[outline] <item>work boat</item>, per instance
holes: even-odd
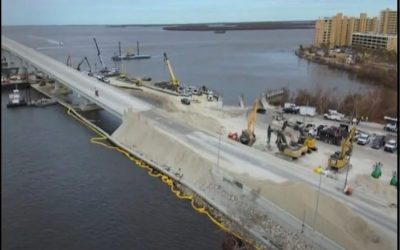
[[[22,98],[18,89],[14,89],[12,93],[9,94],[9,103],[7,104],[7,108],[18,107],[22,106],[26,106],[27,105],[26,101]]]
[[[127,60],[133,60],[148,59],[152,57],[149,55],[143,55],[145,54],[140,55],[139,52],[139,41],[137,41],[137,53],[136,55],[134,54],[129,55],[127,54],[124,59]]]

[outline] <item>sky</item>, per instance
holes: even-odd
[[[262,21],[301,20],[314,20],[320,17],[333,16],[339,11],[348,16],[358,16],[360,12],[364,12],[371,16],[378,16],[381,10],[388,8],[397,10],[397,0],[392,0],[1,0],[2,6],[2,25],[68,25],[91,24],[163,24],[196,23],[237,22]]]

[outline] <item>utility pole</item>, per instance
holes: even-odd
[[[321,185],[322,180],[322,176],[323,175],[319,174],[320,178],[319,181],[318,192],[316,206],[314,215],[313,226],[312,225],[313,232],[315,229],[315,225],[317,213],[318,212],[319,200]]]

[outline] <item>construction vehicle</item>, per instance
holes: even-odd
[[[102,67],[99,71],[99,73],[103,74],[105,76],[115,76],[119,75],[118,69],[117,71],[114,67],[114,69],[110,70],[105,65],[102,59],[101,55],[97,42],[95,38],[93,38],[95,45],[96,45],[97,53],[100,63]]]
[[[177,80],[173,71],[172,68],[171,64],[168,58],[166,53],[164,51],[164,61],[168,69],[170,77],[170,83],[173,89],[176,90],[179,86],[180,85],[179,80]]]
[[[268,130],[268,141],[270,141],[270,136],[272,132],[276,134],[277,136],[276,142],[278,149],[282,155],[289,157],[294,160],[299,159],[297,158],[301,157],[302,153],[301,147],[299,147],[297,143],[293,144],[294,143],[291,144],[287,143],[286,137],[284,135],[282,131],[277,129],[272,129],[269,125]]]
[[[84,64],[85,60],[88,66],[89,72],[90,75],[91,71],[91,67],[89,62],[87,58],[88,57],[84,57],[80,63],[78,65],[76,69],[79,71],[80,71],[80,68],[83,62]]]
[[[341,146],[341,150],[336,152],[330,156],[329,160],[328,161],[328,168],[332,168],[331,169],[336,171],[340,171],[348,167],[349,167],[350,157],[352,152],[353,144],[355,140],[355,136],[356,128],[353,124],[353,127],[351,128],[349,133],[346,138],[342,141]]]
[[[316,143],[316,139],[312,136],[310,134],[306,133],[304,127],[300,125],[291,123],[287,121],[285,121],[282,128],[282,131],[284,131],[286,127],[290,127],[297,131],[299,131],[299,136],[297,142],[300,145],[302,145],[302,152],[312,153],[310,152],[312,151],[316,151],[317,149]]]
[[[257,111],[259,107],[259,102],[257,98],[248,116],[247,125],[247,129],[243,130],[242,133],[239,138],[240,142],[246,145],[248,145],[250,146],[255,142],[256,138],[255,134],[254,133],[254,128],[256,123]]]

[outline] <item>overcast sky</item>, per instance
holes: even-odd
[[[287,20],[313,20],[319,17],[331,16],[339,12],[351,16],[358,16],[360,12],[365,12],[370,16],[378,16],[380,10],[387,8],[397,9],[397,1],[393,0],[2,0],[2,25],[42,25],[83,24],[162,24],[185,23],[220,22],[270,21]]]

